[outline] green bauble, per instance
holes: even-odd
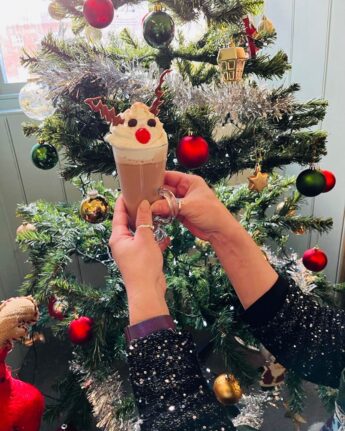
[[[40,169],[46,170],[51,169],[57,164],[58,160],[58,154],[56,148],[52,145],[48,143],[44,143],[42,144],[36,144],[32,147],[31,154],[32,161],[35,166]]]
[[[171,42],[173,40],[175,27],[173,19],[164,11],[152,11],[144,20],[143,25],[144,33],[144,37],[147,43],[151,46],[155,48],[163,48],[168,46]]]
[[[326,185],[326,181],[324,175],[320,171],[313,169],[308,169],[300,173],[296,181],[296,186],[298,191],[304,196],[313,197],[318,195],[324,191]]]

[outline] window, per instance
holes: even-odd
[[[69,19],[61,22],[54,20],[49,16],[48,11],[49,0],[35,0],[31,1],[23,0],[11,0],[6,7],[6,12],[0,15],[0,62],[2,79],[2,83],[8,84],[22,82],[26,81],[28,72],[20,63],[20,58],[23,47],[30,52],[34,52],[39,45],[42,38],[50,31],[54,33],[61,31],[61,27],[67,27]],[[103,30],[104,36],[110,32],[118,32],[127,27],[131,32],[139,37],[142,35],[142,19],[148,10],[148,4],[144,2],[137,6],[130,6],[126,5],[120,8],[115,13],[114,21],[107,29]]]

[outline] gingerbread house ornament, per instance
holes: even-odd
[[[234,42],[230,42],[229,47],[220,49],[218,55],[217,61],[219,65],[222,77],[223,82],[234,82],[242,80],[245,64],[248,57],[244,49],[245,48],[235,46]]]

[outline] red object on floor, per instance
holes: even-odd
[[[4,348],[0,350],[0,427],[1,431],[39,431],[40,426],[45,404],[43,396],[38,389],[30,384],[14,378],[11,373],[5,362],[9,349]]]

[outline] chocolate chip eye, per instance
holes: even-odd
[[[128,122],[128,126],[131,127],[135,127],[137,124],[137,120],[135,119],[130,119]]]
[[[156,126],[156,120],[154,119],[149,119],[147,123],[149,125],[147,126],[154,127]]]

